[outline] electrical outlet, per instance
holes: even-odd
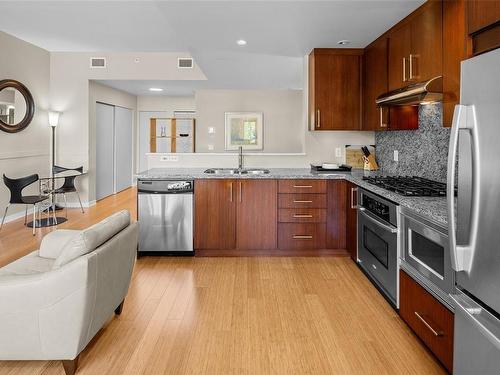
[[[165,156],[161,156],[160,160],[164,162],[178,162],[178,156],[172,155],[163,155]]]
[[[208,147],[208,149],[209,151],[213,151],[214,149],[214,145],[213,144],[209,144]]]
[[[341,158],[340,157],[342,156],[342,152],[340,147],[336,147],[338,148],[335,148],[335,157]]]
[[[215,134],[215,128],[213,127],[208,127],[208,134]]]
[[[393,159],[396,162],[400,161],[399,160],[399,154],[398,150],[394,150]]]

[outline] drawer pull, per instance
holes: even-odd
[[[311,188],[314,186],[310,185],[293,185],[294,188]]]
[[[313,203],[313,201],[311,200],[294,200],[293,203]]]
[[[314,215],[306,214],[294,214],[293,217],[296,218],[312,218],[313,216]]]
[[[293,239],[311,239],[314,237],[311,235],[293,235]]]
[[[439,330],[435,330],[424,318],[422,315],[415,311],[415,314],[420,321],[437,337],[442,336],[444,335],[443,331]]]

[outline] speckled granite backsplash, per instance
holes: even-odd
[[[446,181],[448,147],[450,133],[450,129],[442,127],[442,104],[419,106],[419,129],[411,131],[398,131],[376,132],[375,138],[377,149],[376,154],[379,165],[384,173],[403,175],[413,175],[444,182]],[[399,154],[399,162],[393,161],[394,150],[398,150]]]

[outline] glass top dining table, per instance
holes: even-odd
[[[67,221],[67,217],[60,217],[56,216],[54,211],[62,210],[64,208],[58,205],[57,205],[54,198],[56,194],[55,193],[59,186],[58,187],[57,181],[68,177],[77,177],[86,175],[87,171],[80,172],[75,170],[67,170],[48,176],[39,176],[39,186],[40,194],[48,195],[50,198],[44,211],[48,213],[47,218],[43,218],[37,219],[36,227],[49,227],[63,223]],[[33,226],[32,221],[26,225],[29,226]]]

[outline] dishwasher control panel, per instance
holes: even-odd
[[[138,193],[161,194],[191,193],[194,191],[194,181],[165,180],[152,179],[148,180],[138,180]]]

